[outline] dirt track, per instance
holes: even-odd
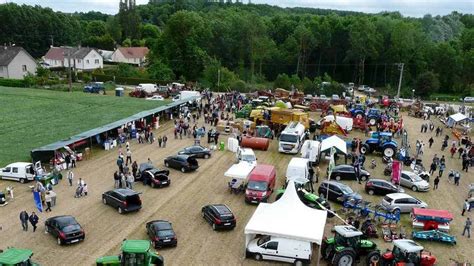
[[[68,186],[65,180],[55,187],[58,197],[58,203],[51,213],[40,215],[40,226],[36,233],[22,231],[18,216],[23,208],[30,212],[34,210],[32,198],[27,185],[0,180],[0,190],[9,185],[15,186],[15,200],[0,209],[0,223],[4,229],[0,233],[0,248],[11,246],[31,249],[35,252],[34,259],[43,265],[92,265],[99,256],[118,254],[122,239],[146,239],[144,226],[147,221],[155,219],[165,219],[171,221],[178,236],[178,248],[159,250],[168,265],[255,265],[257,261],[244,259],[244,228],[256,207],[244,203],[243,196],[230,194],[226,188],[227,181],[222,175],[234,162],[234,155],[230,152],[216,151],[209,160],[199,160],[200,167],[196,173],[183,174],[175,170],[171,170],[172,185],[168,188],[154,189],[136,183],[134,189],[142,193],[143,209],[137,213],[121,215],[115,210],[101,203],[101,193],[113,188],[113,173],[117,168],[115,162],[118,150],[108,152],[102,151],[94,154],[91,160],[79,162],[75,174],[75,181],[81,176],[89,186],[89,196],[78,199],[73,198],[74,188]],[[426,201],[430,207],[450,210],[455,214],[455,219],[451,226],[451,232],[458,237],[458,244],[452,247],[444,244],[422,242],[426,249],[432,251],[439,259],[439,265],[448,265],[450,257],[464,262],[468,260],[468,254],[474,250],[474,244],[460,235],[465,220],[460,215],[463,200],[467,192],[466,185],[474,181],[473,173],[463,174],[460,188],[446,182],[447,172],[450,168],[461,169],[460,162],[450,160],[446,150],[447,168],[441,181],[439,190],[426,193],[407,192]],[[44,220],[50,216],[69,214],[75,216],[86,231],[86,240],[81,243],[59,248],[50,235],[44,234]],[[155,132],[155,136],[161,135],[165,130],[169,140],[167,147],[163,149],[154,145],[132,143],[133,159],[140,163],[150,158],[158,167],[163,167],[163,158],[192,143],[192,139],[174,140],[171,123],[167,123]],[[231,232],[214,232],[211,228],[200,216],[200,207],[210,203],[227,203],[237,216],[237,227]],[[272,164],[277,166],[278,186],[283,185],[286,168],[291,156],[277,153],[277,141],[273,140],[270,150],[266,152],[257,151],[258,162]],[[405,117],[405,122],[410,134],[410,141],[413,147],[416,138],[422,139],[427,144],[430,134],[418,134],[422,120]],[[437,138],[432,150],[425,148],[424,162],[427,167],[434,153],[440,154],[441,138]],[[380,202],[381,197],[370,197],[363,191],[363,186],[351,181],[347,182],[354,190],[359,190],[364,197],[375,203]],[[376,177],[382,177],[383,165],[379,155],[377,155],[378,168],[370,172]],[[409,230],[408,217],[403,218]],[[322,172],[326,167],[326,162],[321,165]],[[377,240],[384,248],[389,246]],[[331,225],[326,225],[326,231],[330,230]],[[358,132],[349,136],[362,135]],[[372,158],[368,157],[366,167]]]

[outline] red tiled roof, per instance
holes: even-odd
[[[117,49],[122,53],[125,58],[142,58],[146,56],[148,54],[149,50],[147,47],[122,47]]]
[[[65,49],[62,47],[51,47],[47,53],[44,57],[44,58],[54,60],[63,60],[64,58],[64,53]]]

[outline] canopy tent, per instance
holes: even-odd
[[[280,199],[273,203],[260,203],[247,224],[244,231],[246,238],[245,246],[258,234],[263,235],[268,235],[316,243],[321,245],[327,217],[327,212],[321,210],[313,209],[307,206],[302,202],[297,194],[294,182],[289,182],[285,192]]]
[[[461,122],[468,119],[468,117],[461,113],[457,113],[448,117],[447,124],[447,126],[451,127],[456,123]]]
[[[143,111],[131,116],[108,124],[94,129],[89,130],[68,138],[31,150],[31,156],[34,161],[48,161],[54,156],[54,152],[64,147],[81,141],[90,139],[100,134],[120,127],[130,122],[138,120],[161,112],[175,107],[183,106],[187,104],[191,101],[195,100],[200,97],[194,97],[166,104],[156,108],[149,110]]]
[[[333,147],[335,147],[338,151],[347,155],[347,147],[346,142],[337,136],[336,137],[335,135],[325,139],[321,142],[321,152],[324,152],[329,150]]]
[[[233,164],[224,174],[225,178],[226,177],[237,179],[247,179],[248,176],[253,169],[254,169],[255,165],[245,161],[243,161],[237,164]]]

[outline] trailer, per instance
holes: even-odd
[[[414,208],[411,215],[412,219],[412,225],[414,229],[431,230],[435,229],[446,232],[449,231],[450,227],[449,225],[453,218],[452,213],[446,210],[424,209],[418,208]]]

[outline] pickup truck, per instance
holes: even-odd
[[[105,88],[103,82],[93,82],[95,83],[86,84],[88,85],[84,86],[83,91],[87,93],[95,93],[103,95],[105,94]]]

